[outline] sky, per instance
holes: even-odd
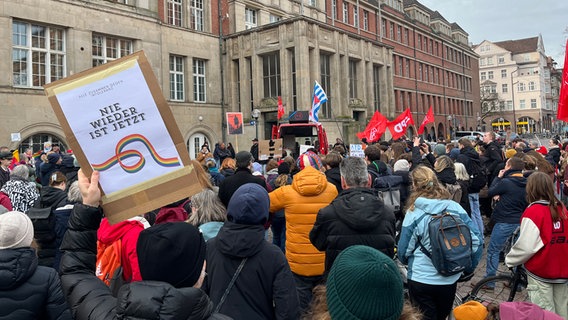
[[[485,40],[494,42],[535,37],[540,33],[542,35],[546,56],[552,56],[557,63],[558,69],[564,65],[564,60],[566,41],[568,37],[568,0],[542,0],[538,1],[530,0],[417,0],[433,11],[438,11],[450,23],[455,22],[469,34],[469,41],[476,45]]]

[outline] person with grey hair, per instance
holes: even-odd
[[[0,191],[6,194],[10,199],[14,211],[25,212],[32,206],[39,197],[39,193],[33,182],[28,181],[29,173],[29,169],[27,165],[19,165],[14,168],[10,174],[10,180],[2,187]]]
[[[367,170],[367,165],[364,159],[356,157],[347,157],[340,165],[341,183],[343,190],[331,204],[323,208],[318,212],[315,223],[309,235],[311,243],[320,251],[325,251],[325,270],[327,275],[340,252],[352,245],[364,245],[372,247],[393,258],[395,254],[395,216],[393,212],[383,205],[383,201],[376,195],[371,187],[371,177]]]
[[[191,212],[188,219],[186,222],[198,227],[202,233],[205,241],[207,241],[217,236],[218,232],[227,219],[225,206],[223,205],[215,192],[209,189],[205,189],[191,197]]]

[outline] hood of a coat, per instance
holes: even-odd
[[[342,221],[351,228],[357,230],[365,230],[375,228],[378,222],[384,218],[384,213],[387,208],[385,208],[383,202],[376,196],[374,194],[372,190],[367,188],[351,188],[349,189],[344,189],[343,191],[331,204],[334,208],[340,220]]]
[[[460,153],[467,156],[468,157],[474,159],[480,159],[479,155],[476,150],[471,147],[462,147],[464,148],[460,149]]]
[[[24,248],[10,249],[4,249],[0,250],[0,290],[9,290],[19,286],[32,276],[36,269],[37,268],[38,260],[35,250],[29,247]]]
[[[128,232],[132,229],[137,228],[143,227],[145,229],[151,227],[145,218],[136,216],[125,221],[117,223],[113,225],[110,224],[107,218],[102,219],[100,226],[97,232],[97,239],[105,244],[109,244],[124,236]]]
[[[43,208],[58,205],[52,209],[56,209],[63,200],[67,198],[67,194],[63,190],[49,186],[45,186],[41,188],[40,195],[40,203]],[[61,206],[65,205],[67,203],[62,203]]]
[[[527,176],[526,178],[521,170],[509,170],[507,171],[506,171],[503,177],[505,178],[509,178],[509,180],[517,186],[521,188],[526,188],[527,182]]]
[[[166,320],[189,319],[208,319],[213,311],[213,305],[209,298],[202,290],[190,287],[186,288],[176,288],[165,282],[151,281],[143,281],[129,283],[118,293],[116,313],[122,319],[162,319]]]
[[[249,257],[254,255],[260,251],[265,242],[264,235],[264,227],[261,225],[250,225],[238,224],[228,221],[224,223],[217,235],[217,239],[218,247],[221,253],[228,256],[239,258]]]
[[[327,188],[328,184],[325,174],[318,170],[312,167],[308,166],[301,171],[294,175],[292,183],[292,188],[302,196],[313,196],[321,194]]]
[[[446,168],[441,171],[442,172],[437,172],[436,174],[439,181],[446,184],[455,184],[457,180],[456,178],[455,171],[451,168]]]
[[[447,208],[455,205],[459,206],[460,205],[451,200],[432,199],[421,197],[416,199],[414,204],[416,209],[420,209],[426,213],[433,215],[436,215],[441,213]]]

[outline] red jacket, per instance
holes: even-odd
[[[13,209],[13,207],[10,199],[8,195],[7,196],[4,192],[0,192],[0,205],[4,206],[8,211],[12,211]]]
[[[524,212],[521,221],[521,226],[519,238],[505,259],[508,266],[516,266],[524,263],[526,269],[534,275],[543,279],[552,281],[557,280],[568,279],[568,268],[565,267],[568,263],[568,220],[561,220],[553,224],[553,222],[548,205],[539,203],[532,203]],[[558,210],[563,210],[561,206]]]
[[[112,225],[108,222],[107,218],[102,219],[100,226],[97,233],[97,240],[106,244],[110,244],[120,238],[122,242],[122,258],[123,276],[125,280],[131,279],[131,282],[142,280],[138,264],[138,258],[136,250],[136,246],[140,232],[149,227],[148,222],[143,218],[139,217],[135,217],[128,220]]]

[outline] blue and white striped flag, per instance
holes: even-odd
[[[327,96],[320,84],[316,81],[315,81],[313,97],[312,104],[312,108],[310,111],[309,118],[310,120],[315,122],[319,122],[318,112],[319,112],[321,104],[327,101]]]

